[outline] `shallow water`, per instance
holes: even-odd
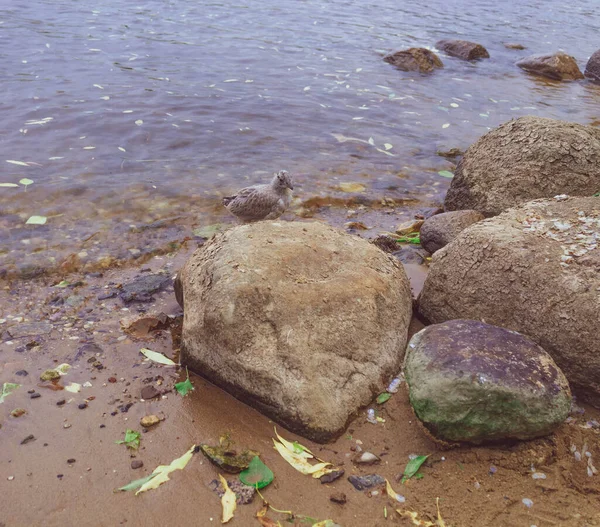
[[[338,189],[340,181],[360,181],[366,188],[360,195],[367,209],[383,197],[397,201],[387,214],[365,215],[369,227],[387,229],[420,207],[435,207],[450,182],[437,173],[454,167],[436,151],[466,147],[487,130],[511,118],[529,114],[597,124],[600,119],[600,88],[587,82],[557,83],[533,78],[514,66],[515,60],[528,54],[563,50],[577,57],[581,68],[597,46],[596,33],[600,18],[591,2],[525,1],[518,5],[493,2],[420,2],[309,0],[300,2],[244,1],[234,5],[215,2],[170,1],[120,2],[113,0],[70,2],[33,0],[0,4],[0,55],[4,87],[0,110],[1,183],[17,183],[24,177],[34,181],[25,188],[0,187],[0,268],[56,266],[74,252],[83,263],[103,258],[135,256],[192,233],[189,227],[224,221],[219,196],[241,186],[263,180],[283,167],[295,174],[299,204],[317,196],[349,197]],[[471,64],[442,56],[446,68],[428,76],[398,71],[381,60],[383,53],[411,46],[433,46],[439,38],[468,38],[486,45],[492,59]],[[153,236],[136,234],[135,227],[175,216],[180,227]],[[342,225],[347,215],[344,206],[317,212],[331,222]],[[24,226],[30,215],[48,216],[46,226]],[[507,50],[502,42],[521,42],[527,51]]]

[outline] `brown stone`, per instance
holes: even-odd
[[[456,211],[448,212],[432,216],[431,218],[427,219],[421,228],[420,235],[421,246],[427,251],[432,254],[446,245],[456,238],[465,228],[485,218],[480,212],[473,210]]]
[[[446,211],[468,209],[478,210],[486,216],[493,216],[509,208],[534,199],[565,194],[579,196],[591,196],[600,189],[600,129],[588,126],[552,119],[526,116],[503,124],[483,136],[469,148],[458,164],[444,203]]]
[[[512,43],[508,42],[510,43],[504,43],[504,45],[507,49],[522,50],[526,49],[526,47],[518,43]]]
[[[599,51],[594,52],[588,61],[586,66],[585,73],[585,77],[597,82],[600,82],[600,49]]]
[[[159,417],[155,415],[149,415],[141,418],[140,423],[141,426],[147,428],[151,427],[159,423],[160,421]]]
[[[145,400],[147,400],[151,399],[160,395],[160,393],[155,387],[151,385],[147,385],[142,388],[141,393],[141,398]]]
[[[132,460],[131,463],[131,468],[135,470],[136,469],[142,468],[144,464],[143,461],[139,460]]]
[[[355,413],[381,391],[383,383],[398,371],[403,356],[412,309],[410,286],[401,264],[365,240],[318,222],[293,222],[264,221],[232,228],[216,235],[193,254],[180,273],[185,300],[181,356],[182,363],[294,431],[314,440],[325,442],[340,434]]]
[[[465,60],[475,60],[485,58],[489,58],[490,56],[487,50],[481,45],[470,41],[450,39],[445,39],[437,42],[435,47],[449,55],[455,57]]]
[[[330,501],[342,505],[346,503],[347,502],[347,498],[344,492],[337,492],[330,495]]]
[[[433,255],[428,275],[418,301],[419,314],[431,323],[439,323],[454,319],[475,319],[516,331],[529,337],[549,353],[565,374],[575,392],[586,398],[594,405],[600,406],[600,340],[597,333],[600,320],[600,249],[595,238],[600,230],[600,199],[593,197],[567,198],[560,197],[533,201],[472,225],[450,244]]]
[[[583,79],[584,77],[579,68],[576,61],[573,57],[562,52],[544,55],[535,55],[523,58],[516,63],[517,66],[531,74],[546,77],[555,80],[572,80]]]
[[[383,60],[393,65],[399,69],[405,71],[418,71],[422,73],[428,73],[432,71],[436,68],[443,68],[443,63],[435,53],[425,48],[411,48],[399,51],[386,55]]]

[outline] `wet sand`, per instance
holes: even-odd
[[[599,429],[584,428],[589,420],[600,419],[600,412],[584,406],[585,414],[574,414],[556,433],[544,439],[489,447],[446,447],[431,440],[416,421],[409,404],[405,384],[380,410],[385,423],[368,424],[364,409],[335,443],[318,445],[277,427],[284,437],[302,442],[320,457],[346,469],[345,477],[327,485],[293,470],[272,447],[274,422],[197,376],[191,376],[196,390],[183,399],[171,388],[183,375],[174,368],[145,362],[139,351],[143,346],[176,358],[170,331],[160,331],[143,341],[124,334],[121,324],[139,316],[180,314],[171,288],[155,295],[155,302],[125,305],[118,297],[98,301],[97,296],[139,275],[165,270],[171,277],[190,252],[191,247],[175,255],[155,257],[142,266],[104,271],[103,277],[77,274],[62,277],[72,283],[82,280],[83,286],[63,289],[52,287],[56,280],[5,283],[0,295],[3,322],[0,331],[16,325],[7,315],[25,317],[22,323],[52,320],[53,329],[48,335],[36,338],[39,345],[27,350],[30,336],[0,343],[0,381],[23,384],[0,405],[0,494],[2,498],[0,526],[155,525],[207,526],[220,524],[220,499],[207,487],[219,471],[199,452],[183,471],[176,471],[162,487],[136,496],[130,492],[113,493],[114,489],[150,473],[157,465],[169,463],[199,442],[217,444],[220,435],[229,431],[238,448],[258,449],[264,462],[273,470],[276,479],[262,493],[274,507],[321,520],[330,519],[346,527],[411,525],[394,512],[394,507],[417,511],[424,520],[435,521],[437,496],[444,521],[450,526],[600,526],[600,478],[587,476],[585,461],[576,461],[569,448],[587,445],[597,465],[600,452]],[[404,505],[394,504],[383,492],[357,492],[346,479],[348,475],[376,473],[388,478],[397,492],[407,497]],[[165,419],[142,435],[140,448],[134,456],[145,464],[141,469],[131,470],[131,452],[118,443],[127,428],[141,431],[140,418],[151,413]],[[65,361],[73,366],[60,384],[92,382],[78,394],[44,388],[39,374]],[[412,453],[431,455],[421,470],[424,478],[402,484],[397,480]],[[238,506],[232,525],[259,526],[254,514],[262,507],[258,495],[251,504]],[[357,445],[382,457],[380,465],[356,467],[351,460]],[[96,357],[103,369],[88,362],[90,351],[74,360],[77,350],[93,340],[102,350]],[[164,394],[151,401],[140,401],[140,388],[152,384]],[[339,506],[328,499],[335,492],[346,493],[347,503]],[[283,525],[308,525],[299,519],[286,524],[284,515],[268,514]],[[532,467],[548,476],[543,480],[532,479]],[[413,288],[418,290],[419,270],[412,268]],[[15,407],[28,411],[19,418],[9,416]],[[31,400],[28,390],[35,390],[42,396]],[[522,504],[523,497],[533,501],[531,509]],[[133,402],[127,413],[117,409]],[[15,375],[18,370],[27,370],[28,376]],[[20,444],[30,434],[36,440]]]

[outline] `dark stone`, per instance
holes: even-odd
[[[353,485],[355,489],[360,491],[372,488],[381,485],[385,485],[385,479],[379,475],[375,474],[369,474],[371,475],[359,476],[355,475],[348,477],[348,481]]]
[[[465,441],[478,444],[487,441],[514,439],[529,439],[549,434],[565,421],[571,405],[571,393],[565,376],[552,359],[541,347],[519,333],[475,320],[451,320],[444,323],[431,325],[417,333],[409,343],[405,357],[404,372],[409,391],[410,402],[417,416],[434,435],[445,441]]]
[[[49,334],[53,328],[52,324],[45,322],[34,322],[32,323],[22,323],[11,327],[7,329],[7,331],[13,339]]]
[[[393,253],[401,250],[403,246],[390,236],[386,235],[379,235],[374,239],[370,242],[376,246],[383,251],[387,253]]]
[[[31,394],[30,397],[32,399],[40,398],[41,396],[42,395],[36,392],[35,392]]]
[[[152,296],[153,294],[162,290],[171,283],[170,277],[162,274],[155,274],[151,275],[140,276],[132,281],[122,285],[119,297],[126,303],[135,301],[142,302],[150,302],[154,300]]]
[[[18,376],[27,376],[28,374],[29,373],[25,370],[20,370],[15,373]]]
[[[244,484],[237,480],[227,480],[227,483],[230,488],[236,495],[236,503],[239,505],[248,504],[252,502],[256,492],[255,488]],[[224,494],[224,490],[220,481],[215,479],[210,482],[208,486],[214,492],[221,498]]]
[[[132,460],[131,464],[131,468],[133,469],[137,469],[142,468],[144,464],[143,461],[139,460]]]
[[[68,464],[74,464],[76,461],[76,459],[74,458],[69,458],[67,461]]]
[[[461,210],[442,213],[427,219],[421,228],[420,235],[421,244],[424,249],[432,254],[446,245],[456,238],[464,229],[475,223],[484,219],[484,215],[477,211],[473,210]]]
[[[145,400],[148,400],[156,397],[160,395],[160,393],[155,387],[151,385],[147,385],[142,388],[141,393],[141,398]]]
[[[127,413],[129,409],[133,406],[134,403],[130,402],[131,403],[128,403],[118,406],[118,410],[122,413]]]
[[[425,48],[408,48],[410,49],[398,51],[387,55],[382,59],[403,71],[418,71],[422,73],[428,73],[432,71],[436,68],[443,68],[443,63],[435,53]]]
[[[116,297],[117,296],[117,292],[115,291],[111,291],[113,292],[109,292],[98,295],[97,299],[100,301]]]
[[[180,272],[178,272],[175,278],[174,283],[174,288],[176,300],[179,305],[182,309],[184,309],[184,305],[183,288],[180,276]]]
[[[66,400],[64,399],[62,399],[56,402],[57,407],[58,406],[63,406],[66,402]]]
[[[465,155],[464,154],[464,153],[461,149],[457,148],[452,148],[446,151],[438,151],[437,154],[438,155],[442,157],[449,158],[453,158],[461,156]]]
[[[345,494],[346,493],[338,492],[330,495],[330,501],[334,502],[335,503],[343,505],[347,502],[347,498]]]
[[[80,359],[83,356],[87,354],[95,356],[97,353],[103,353],[103,349],[98,345],[92,342],[93,343],[87,343],[80,347],[77,351],[75,355],[73,360],[76,361]]]
[[[82,409],[86,409],[88,406],[88,404],[86,403],[80,403],[78,406],[78,408],[82,410]]]
[[[419,246],[409,245],[391,254],[404,264],[415,264],[419,265],[423,264],[426,256],[427,256]]]
[[[584,77],[579,68],[576,61],[573,57],[562,52],[545,55],[533,55],[519,60],[516,65],[529,73],[559,81],[583,79]]]
[[[345,470],[344,469],[340,469],[324,475],[319,478],[322,485],[323,484],[330,483],[338,479],[344,475],[345,474]]]
[[[489,58],[490,56],[487,50],[479,44],[470,41],[449,39],[445,39],[437,42],[435,46],[449,55],[455,57],[465,60],[475,60],[485,58]]]
[[[584,73],[585,77],[590,79],[596,82],[600,82],[600,49],[592,54],[590,58],[587,63],[586,68]]]
[[[34,435],[30,434],[22,440],[20,444],[23,445],[24,445],[35,440],[36,439]]]
[[[512,43],[508,42],[510,43],[504,43],[504,45],[507,49],[522,50],[526,49],[526,47],[520,44],[516,43]]]

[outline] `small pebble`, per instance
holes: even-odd
[[[88,407],[87,403],[80,403],[78,406],[79,409],[86,409]]]
[[[32,399],[40,398],[41,396],[42,395],[36,392],[35,392],[31,394],[30,397]]]
[[[14,476],[11,476],[7,477],[8,482],[9,481],[13,481],[14,480]]]
[[[62,474],[58,474],[57,477],[59,479],[61,479],[65,476]]]
[[[536,472],[532,474],[532,478],[536,480],[541,479],[546,479],[546,474],[537,472]]]
[[[531,499],[527,498],[523,498],[522,501],[522,502],[526,507],[530,508],[533,506],[533,502]]]
[[[347,502],[347,498],[345,494],[341,492],[336,492],[338,493],[331,494],[330,497],[330,501],[343,505]]]
[[[21,376],[27,376],[28,374],[29,373],[25,370],[20,370],[16,372],[16,375]]]
[[[132,460],[131,464],[131,468],[134,469],[138,469],[142,467],[143,467],[143,461],[139,460]]]
[[[29,389],[27,393],[31,394],[35,393],[35,390],[33,389]]]
[[[100,424],[99,428],[100,426],[100,428],[104,428],[107,426],[104,424]]]
[[[66,400],[64,399],[62,399],[56,402],[57,407],[58,406],[61,406],[65,404],[66,402]]]
[[[71,458],[67,460],[67,463],[69,464],[73,464],[77,461],[75,460],[77,459]]]

